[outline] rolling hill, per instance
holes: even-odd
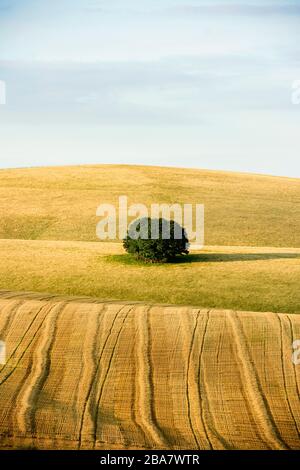
[[[182,203],[205,204],[205,241],[206,245],[300,247],[300,186],[299,179],[285,178],[248,174],[187,169],[116,165],[37,168],[0,170],[0,238],[86,241],[96,241],[96,208],[103,203],[117,203],[119,195],[127,195],[130,203],[143,203],[148,206],[152,203]]]
[[[0,366],[0,449],[300,449],[300,367],[292,363],[292,342],[300,337],[300,316],[291,314],[300,313],[300,179],[186,169],[109,165],[0,170],[0,340],[6,343],[6,362]],[[205,204],[205,248],[167,264],[145,264],[125,254],[119,242],[101,242],[96,239],[96,208],[103,203],[118,203],[119,195],[127,195],[130,203],[182,203]]]

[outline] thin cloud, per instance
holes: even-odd
[[[213,4],[193,5],[180,5],[166,8],[165,11],[167,14],[192,16],[197,15],[234,15],[253,16],[286,15],[300,15],[300,5],[296,4],[288,4],[284,3],[275,5],[267,4],[244,4],[240,3],[232,4],[225,4],[221,3],[217,4],[211,3]]]

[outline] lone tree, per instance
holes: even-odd
[[[130,225],[126,238],[123,241],[123,246],[128,253],[134,254],[138,258],[150,262],[169,262],[177,256],[175,255],[189,254],[188,248],[189,244],[185,229],[173,220],[168,220],[161,218],[157,219],[145,218],[141,218]]]

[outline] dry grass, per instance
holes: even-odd
[[[0,369],[0,448],[76,449],[150,448],[157,449],[300,449],[300,369],[291,362],[292,341],[300,338],[300,317],[290,313],[300,313],[300,187],[298,179],[194,170],[109,165],[38,169],[0,170],[0,340],[6,341],[8,360]],[[116,203],[119,195],[129,195],[129,202],[204,203],[206,207],[206,243],[212,246],[169,265],[145,265],[124,254],[120,244],[95,242],[96,208],[102,202]],[[252,313],[248,312],[280,312],[284,313]]]
[[[300,188],[299,179],[233,173],[170,168],[107,165],[54,168],[41,168],[10,170],[0,170],[0,238],[23,239],[73,240],[96,241],[96,209],[100,203],[117,203],[119,195],[128,195],[129,203],[138,202],[148,205],[153,202],[160,203],[204,203],[206,208],[206,244],[212,245],[274,246],[281,247],[287,246],[300,247]]]
[[[110,243],[64,242],[6,240],[0,240],[0,289],[57,293],[67,295],[81,295],[97,297],[103,299],[114,299],[179,304],[199,305],[210,308],[228,308],[255,311],[271,311],[291,313],[300,313],[300,249],[248,248],[213,247],[200,253],[196,253],[176,264],[162,265],[147,265],[133,261],[128,255],[124,255],[120,244]]]
[[[299,404],[300,372],[291,360],[291,343],[300,336],[300,317],[294,315],[203,310],[196,308],[123,303],[104,303],[86,300],[17,295],[12,294],[0,295],[0,337],[6,341],[8,359],[6,365],[0,367],[0,444],[1,448],[92,449],[135,448],[158,449],[300,449],[300,411]]]

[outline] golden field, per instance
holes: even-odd
[[[104,302],[91,299],[78,299],[3,292],[0,296],[0,335],[7,343],[7,362],[0,369],[0,448],[71,449],[111,449],[115,448],[162,449],[300,449],[300,409],[299,405],[300,367],[293,365],[291,358],[291,345],[294,339],[300,338],[300,316],[286,314],[239,312],[231,310],[211,310],[188,307],[160,306],[155,304]]]
[[[53,294],[94,296],[106,300],[138,301],[194,305],[210,308],[228,308],[236,310],[269,311],[292,313],[300,313],[300,188],[299,179],[203,170],[120,165],[86,165],[82,166],[0,170],[0,289],[48,292]],[[151,203],[189,203],[205,205],[205,249],[173,264],[150,266],[138,263],[124,253],[120,243],[100,242],[96,237],[96,226],[100,219],[95,212],[101,203],[114,203],[118,209],[118,197],[122,195],[128,195],[128,203],[142,203],[149,207]]]
[[[206,245],[296,247],[300,247],[300,188],[299,179],[202,170],[137,166],[114,165],[39,168],[0,170],[0,238],[27,239],[96,241],[96,208],[103,203],[117,204],[119,195],[127,195],[129,204],[142,202],[148,206],[152,203],[182,203],[205,204],[205,241]]]
[[[300,253],[300,179],[186,169],[114,165],[0,170],[0,341],[6,342],[7,360],[0,368],[0,449],[300,449],[300,367],[292,363],[292,342],[300,338]],[[191,203],[205,204],[205,248],[167,264],[145,264],[124,253],[121,242],[101,242],[96,240],[96,208],[103,203],[118,204],[119,195],[127,195],[130,203]]]

